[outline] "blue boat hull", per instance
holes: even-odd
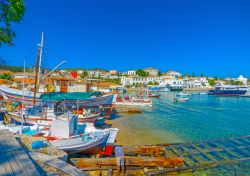
[[[224,96],[236,96],[245,95],[247,92],[247,90],[210,90],[209,93],[209,95],[213,95]]]

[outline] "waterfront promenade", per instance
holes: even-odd
[[[39,170],[38,170],[29,156],[20,145],[13,135],[12,136],[8,130],[0,130],[0,175],[5,175],[12,176],[10,175],[30,176],[40,176]]]

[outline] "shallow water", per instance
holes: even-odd
[[[167,93],[163,93],[161,97],[153,99],[153,108],[145,108],[142,114],[128,115],[122,115],[119,117],[112,120],[113,126],[117,127],[121,130],[118,133],[117,140],[119,143],[128,145],[170,143],[189,141],[196,141],[220,138],[241,136],[250,134],[250,98],[236,97],[219,97],[208,95],[192,95],[188,102],[174,102],[173,100],[175,92],[169,92]]]

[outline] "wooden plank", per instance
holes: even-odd
[[[14,174],[7,158],[5,154],[6,153],[0,153],[0,171],[1,175],[5,175],[12,176],[12,175],[14,176]]]
[[[12,174],[19,175],[23,175],[40,176],[39,172],[27,154],[10,132],[7,130],[0,130],[0,141],[1,149],[0,153],[1,157],[1,172],[4,172],[3,175],[10,174],[11,170]],[[2,167],[2,162],[5,166],[6,167]]]
[[[8,136],[3,137],[5,136],[1,136],[0,139],[0,143],[2,148],[1,152],[5,152],[10,149],[11,149],[11,145],[10,147],[6,139]]]
[[[16,175],[14,176],[28,176],[28,175],[25,170],[25,169],[18,158],[16,156],[13,152],[6,152],[6,155],[8,159],[10,165],[12,169],[14,174]]]
[[[111,168],[109,169],[108,170],[107,176],[112,176],[113,174],[113,170]]]
[[[15,138],[9,133],[11,132],[1,131],[0,132],[0,142],[2,151],[1,149],[0,152],[4,152],[8,151],[17,150],[22,148]]]
[[[16,156],[17,155],[23,166],[26,170],[26,172],[29,174],[27,175],[34,176],[40,176],[40,174],[33,163],[32,162],[28,155],[25,151],[21,150],[17,151],[15,151]]]
[[[216,144],[212,142],[210,142],[214,145],[218,147],[216,148],[219,148],[223,150],[227,153],[229,153],[235,157],[239,159],[240,158],[242,158],[240,156],[232,152],[225,148],[220,147]]]
[[[87,176],[89,175],[85,173],[73,166],[63,161],[49,156],[44,154],[34,152],[30,152],[29,154],[34,160],[39,161],[45,164],[49,165],[66,173],[73,176]]]
[[[242,159],[238,159],[233,161],[232,162],[228,161],[213,163],[206,164],[197,166],[189,167],[172,168],[167,169],[163,170],[155,171],[150,171],[146,173],[146,175],[150,175],[150,176],[154,175],[158,175],[170,173],[176,172],[180,173],[184,171],[185,172],[189,171],[190,172],[198,170],[203,170],[205,169],[217,167],[218,165],[230,163],[236,163],[240,161],[249,161],[250,159],[250,158],[246,158]]]
[[[215,159],[211,156],[202,151],[199,147],[195,147],[197,146],[191,144],[191,146],[197,150],[198,151],[200,151],[198,152],[204,155],[204,156],[208,158],[212,161],[213,161],[213,162],[217,160]]]

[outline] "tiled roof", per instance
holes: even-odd
[[[145,70],[158,70],[158,69],[150,67],[146,68],[143,69]]]

